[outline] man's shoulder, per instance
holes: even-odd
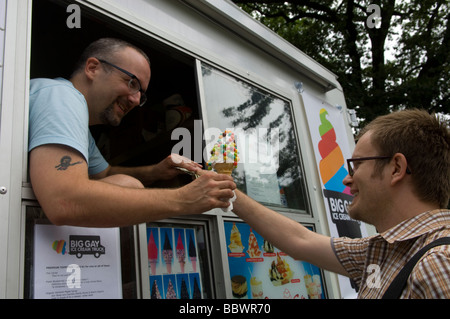
[[[35,94],[33,93],[39,92],[43,90],[61,90],[67,92],[74,92],[72,93],[82,95],[79,91],[75,89],[71,82],[63,78],[53,78],[55,79],[47,78],[38,78],[30,80],[30,94]]]
[[[411,286],[411,291],[410,293],[412,298],[446,298],[446,299],[450,298],[450,287],[448,284],[450,281],[450,252],[449,245],[441,245],[443,246],[438,246],[431,249],[424,255],[414,268],[409,279],[409,283]]]
[[[47,108],[56,107],[62,111],[77,110],[82,111],[86,109],[86,101],[83,95],[75,88],[71,82],[63,78],[57,78],[53,79],[47,78],[38,78],[30,80],[30,112],[36,110],[43,111],[42,108],[47,109]],[[72,107],[60,107],[66,104]]]

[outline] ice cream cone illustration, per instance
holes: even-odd
[[[177,299],[177,296],[175,291],[171,280],[169,278],[168,286],[166,294],[166,299]]]
[[[197,255],[195,245],[191,235],[189,237],[189,256],[193,269],[194,272],[197,272],[196,266],[197,260]]]
[[[169,238],[168,237],[167,233],[166,231],[165,236],[163,250],[163,255],[164,261],[166,265],[166,269],[169,274],[173,273],[172,272],[172,265],[173,253]]]
[[[185,248],[182,241],[181,237],[181,233],[178,233],[177,243],[176,248],[176,253],[178,261],[180,265],[181,271],[183,274],[185,271]]]
[[[321,297],[321,293],[322,293],[320,276],[318,275],[310,276],[312,275],[305,275],[304,277],[305,283],[306,289],[307,287],[308,297],[311,299],[320,299]]]
[[[197,272],[196,265],[197,267],[197,257],[195,256],[193,257],[189,257],[193,268],[194,273],[195,272]]]
[[[157,282],[158,281],[154,280],[152,285],[151,292],[151,299],[161,299],[161,297],[157,283]]]
[[[261,252],[258,246],[258,243],[256,237],[253,232],[251,228],[250,231],[248,242],[248,247],[247,254],[252,258],[256,258],[261,256]]]
[[[327,118],[328,112],[324,109],[320,109],[320,122],[319,131],[321,138],[318,144],[318,148],[321,158],[319,165],[320,175],[324,186],[323,193],[327,201],[330,212],[335,209],[331,203],[331,198],[335,200],[337,199],[350,202],[353,200],[349,187],[343,184],[344,179],[348,173],[345,164],[344,156],[340,147],[336,142],[336,133],[334,127]],[[345,218],[338,217],[344,212],[339,211],[339,214],[331,214],[332,221],[336,226],[339,236],[344,236],[352,238],[361,237],[361,230],[359,224],[355,221]]]
[[[242,244],[241,235],[235,223],[233,223],[233,225],[232,229],[230,233],[230,243],[228,246],[231,252],[234,253],[242,253],[244,249],[244,247]]]
[[[251,277],[250,283],[252,296],[252,299],[263,299],[263,294],[262,281],[260,280],[256,277]]]
[[[325,189],[338,192],[342,192],[350,194],[349,189],[342,182],[348,173],[346,168],[343,154],[340,147],[336,142],[336,133],[334,128],[326,117],[329,113],[324,109],[320,109],[320,116],[321,124],[319,127],[319,131],[321,138],[318,144],[318,148],[322,159],[319,164],[320,175]]]
[[[186,283],[184,279],[182,279],[181,284],[180,295],[180,299],[189,299],[189,294]]]
[[[147,247],[148,253],[148,262],[150,266],[151,273],[153,276],[156,275],[156,264],[158,260],[158,248],[156,247],[155,238],[153,237],[153,233],[154,232],[150,231],[150,238],[149,238]]]
[[[197,280],[197,278],[194,278],[194,286],[192,295],[192,299],[201,299],[201,293]]]

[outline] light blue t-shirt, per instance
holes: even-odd
[[[84,157],[89,167],[88,171],[89,175],[98,174],[107,168],[108,164],[99,151],[89,130],[89,118],[88,107],[84,97],[79,91],[75,89],[71,82],[62,78],[55,79],[34,79],[30,81],[30,100],[29,123],[29,152],[33,149],[39,146],[49,144],[59,144],[68,146],[80,152]]]

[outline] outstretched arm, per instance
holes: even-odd
[[[202,176],[186,186],[176,189],[144,189],[130,185],[124,186],[117,185],[110,180],[91,180],[88,175],[87,164],[83,156],[73,149],[59,145],[45,145],[33,149],[30,153],[30,176],[33,189],[39,202],[47,216],[54,224],[99,227],[111,227],[131,225],[180,215],[199,214],[214,208],[225,208],[230,204],[221,200],[233,197],[234,181],[228,176],[215,174],[211,172]],[[66,157],[62,166],[61,165],[63,157]]]
[[[101,179],[113,175],[121,174],[131,176],[139,180],[146,186],[148,186],[159,180],[169,180],[182,173],[177,167],[183,168],[193,172],[202,167],[201,165],[177,154],[171,154],[159,163],[154,165],[134,167],[114,166],[110,166],[104,171],[98,174],[91,176],[92,179]]]
[[[237,198],[233,205],[233,212],[235,213],[245,221],[264,238],[269,241],[279,249],[296,259],[305,261],[327,270],[347,276],[349,276],[336,257],[331,245],[330,237],[325,236],[311,231],[299,223],[272,210],[258,203],[246,195],[239,191],[235,190]]]

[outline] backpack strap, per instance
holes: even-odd
[[[444,237],[436,240],[420,249],[408,262],[403,268],[392,282],[383,296],[382,299],[399,299],[405,287],[410,274],[416,264],[425,253],[430,249],[437,246],[444,245],[450,245],[450,237]]]

